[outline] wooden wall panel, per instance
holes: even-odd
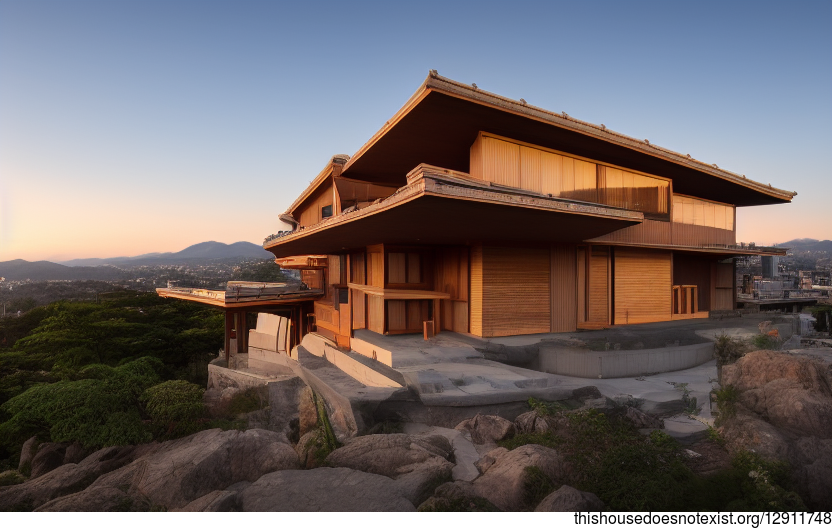
[[[570,332],[576,330],[578,305],[577,300],[577,258],[575,246],[558,245],[551,248],[551,332]]]
[[[376,296],[367,296],[367,325],[369,330],[380,334],[384,334],[384,302],[382,297]]]
[[[734,309],[733,302],[733,293],[731,289],[723,288],[717,288],[715,294],[715,301],[712,310],[730,310]]]
[[[484,294],[483,289],[483,246],[476,245],[471,248],[470,257],[470,333],[479,336],[483,336],[483,298]]]
[[[520,187],[520,145],[485,136],[480,138],[482,151],[482,169],[483,179],[499,184],[514,187]]]
[[[736,241],[735,231],[704,226],[673,222],[671,224],[671,240],[673,245],[698,247],[709,244],[734,245]]]
[[[422,324],[423,320],[422,313],[422,305],[428,301],[414,300],[408,300],[406,303],[406,330],[418,330],[422,329]]]
[[[671,223],[664,221],[645,219],[643,223],[621,229],[600,237],[591,240],[591,242],[615,242],[639,244],[671,244]]]
[[[468,333],[469,331],[469,327],[468,323],[469,315],[468,302],[460,301],[452,301],[453,305],[453,328],[455,332]]]
[[[294,212],[294,216],[299,222],[300,226],[305,227],[319,223],[322,220],[321,215],[321,208],[328,205],[333,205],[333,187],[331,183],[327,185],[323,185],[307,200],[306,204]]]
[[[384,258],[383,249],[380,245],[375,247],[369,247],[367,253],[367,284],[373,286],[384,287]]]
[[[587,319],[587,255],[587,250],[584,246],[577,248],[577,264],[576,269],[577,285],[577,323],[584,323]]]
[[[587,296],[588,305],[587,310],[587,322],[604,323],[609,323],[609,287],[610,283],[609,278],[609,255],[608,248],[592,247],[589,258],[589,266]]]
[[[417,284],[422,282],[421,267],[421,254],[417,252],[407,253],[407,273],[406,282],[412,284]]]
[[[672,313],[671,252],[623,248],[618,247],[614,253],[614,303],[615,309],[614,324],[627,324],[669,321]]]
[[[516,248],[482,247],[482,336],[490,337],[549,332],[551,327],[550,302],[550,252],[548,248]],[[474,301],[474,268],[472,259],[472,304]],[[474,326],[473,305],[472,305],[472,330]]]
[[[715,286],[714,291],[715,297],[713,309],[718,310],[730,310],[734,309],[734,295],[735,285],[734,270],[733,263],[717,263],[715,267]]]
[[[387,325],[389,331],[401,331],[407,329],[406,308],[406,301],[402,300],[386,300],[387,310]]]
[[[543,171],[544,169],[543,162],[544,152],[538,149],[520,146],[520,188],[537,192],[542,192]]]
[[[406,266],[407,254],[402,252],[391,252],[387,254],[388,277],[388,283],[395,284],[403,284],[407,283]]]
[[[540,192],[554,196],[560,196],[564,189],[563,166],[563,156],[548,152],[542,152],[540,161],[541,173],[541,188]]]

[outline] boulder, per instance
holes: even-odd
[[[745,409],[741,404],[735,404],[735,414],[721,429],[721,433],[731,453],[734,454],[741,450],[753,451],[768,459],[787,460],[789,452],[789,439],[771,424]]]
[[[18,471],[25,475],[29,476],[31,472],[31,463],[36,453],[39,442],[36,436],[32,436],[22,446],[19,462]]]
[[[543,433],[549,430],[549,424],[546,419],[533,410],[522,414],[516,417],[514,423],[516,433],[521,434]]]
[[[536,466],[545,475],[556,484],[563,482],[568,471],[564,458],[555,450],[535,444],[528,444],[506,452],[494,453],[495,462],[478,478],[473,483],[473,489],[476,495],[484,498],[502,510],[511,511],[518,511],[527,507],[524,496],[526,477],[525,467]]]
[[[239,497],[237,491],[221,490],[215,490],[191,502],[182,508],[177,509],[174,511],[183,512],[231,512],[240,511],[239,506]]]
[[[304,434],[299,440],[295,448],[299,457],[301,468],[310,469],[321,466],[325,457],[320,454],[322,447],[320,436],[321,434],[318,429],[313,429]]]
[[[148,444],[140,446],[110,447],[96,451],[77,464],[71,463],[62,465],[54,470],[39,477],[30,479],[22,484],[8,489],[0,490],[0,510],[19,509],[25,507],[35,508],[59,497],[79,492],[95,481],[100,476],[130,463],[137,458],[153,451],[159,444]]]
[[[792,467],[792,481],[812,511],[832,511],[832,439],[820,439],[812,437],[805,437],[791,443],[789,459]]]
[[[385,476],[344,468],[333,468],[324,467],[308,470],[294,470],[276,471],[262,476],[240,493],[239,502],[243,511],[250,512],[308,512],[323,511],[388,512],[415,511],[413,504],[401,495],[393,480]]]
[[[722,386],[731,385],[739,391],[738,401],[751,411],[755,412],[778,428],[798,436],[812,436],[820,438],[832,438],[832,383],[829,370],[822,362],[814,358],[770,351],[756,351],[745,355],[732,365],[722,367]]]
[[[466,431],[470,434],[472,442],[476,444],[491,444],[514,436],[515,432],[514,424],[510,421],[499,416],[493,415],[484,415],[478,414],[474,417],[463,421],[454,428],[461,431]]]
[[[45,474],[55,469],[63,464],[67,445],[55,443],[43,443],[38,447],[37,452],[34,456],[31,462],[31,477],[35,478]]]
[[[488,469],[496,463],[497,458],[509,452],[509,450],[503,447],[499,447],[490,451],[481,457],[475,464],[475,466],[478,470],[480,474],[484,474]]]
[[[147,497],[151,504],[169,509],[181,508],[196,499],[212,491],[224,489],[238,481],[254,481],[264,474],[278,470],[299,468],[298,455],[291,446],[280,441],[285,438],[283,434],[264,430],[228,431],[214,429],[205,431],[180,439],[162,443],[154,453],[136,460],[127,466],[100,477],[87,491],[100,487],[113,487],[129,490],[128,494],[135,497]]]
[[[485,499],[477,495],[471,483],[463,481],[456,481],[442,484],[434,490],[434,494],[421,504],[418,508],[419,511],[450,512],[455,511],[468,511],[472,512],[483,511],[500,511],[498,508]]]
[[[399,468],[401,474],[395,478],[395,484],[400,494],[407,499],[416,507],[433,494],[436,487],[452,479],[453,464],[439,457],[433,457],[423,462]]]
[[[603,510],[604,505],[600,499],[593,493],[581,491],[566,485],[563,485],[557,490],[548,495],[535,509],[536,512],[598,512]]]
[[[449,464],[452,457],[453,449],[448,439],[440,435],[422,436],[402,434],[379,434],[357,437],[349,440],[344,446],[333,451],[326,459],[327,466],[344,467],[394,478],[402,474],[413,471],[420,464],[435,458],[440,458]]]
[[[78,442],[75,442],[67,446],[65,453],[63,462],[64,464],[71,463],[79,463],[90,454],[90,450],[85,448]]]
[[[313,392],[307,385],[300,390],[298,398],[299,435],[302,436],[309,432],[317,429],[317,423],[318,419],[317,408],[313,398]]]
[[[86,490],[52,500],[34,510],[38,512],[114,512],[147,511],[151,508],[143,501],[135,509],[136,503],[126,492],[114,487],[100,487],[93,490]]]
[[[664,422],[631,406],[627,406],[624,413],[624,417],[634,425],[637,429],[660,429],[664,428]]]

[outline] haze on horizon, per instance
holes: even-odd
[[[832,2],[699,2],[695,4],[647,2],[515,2],[509,11],[495,3],[318,3],[159,1],[2,1],[0,11],[0,260],[63,260],[178,251],[202,241],[257,242],[283,228],[277,218],[336,153],[354,154],[405,102],[432,69],[460,82],[475,82],[482,89],[599,124],[798,194],[792,204],[738,209],[738,241],[774,244],[797,238],[832,239],[832,176],[827,158],[832,140]]]

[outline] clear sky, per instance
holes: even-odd
[[[598,124],[797,193],[793,204],[739,209],[738,240],[769,244],[800,237],[832,239],[832,2],[618,2],[377,2],[132,1],[2,0],[0,4],[0,261],[108,257],[177,250],[204,240],[256,242],[281,228],[277,218],[335,153],[353,154],[406,101],[433,68],[443,76]]]

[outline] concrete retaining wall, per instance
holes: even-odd
[[[587,378],[621,378],[681,370],[698,366],[712,359],[714,351],[713,342],[691,345],[653,349],[618,351],[593,351],[582,349],[568,349],[540,346],[537,369],[548,373]]]

